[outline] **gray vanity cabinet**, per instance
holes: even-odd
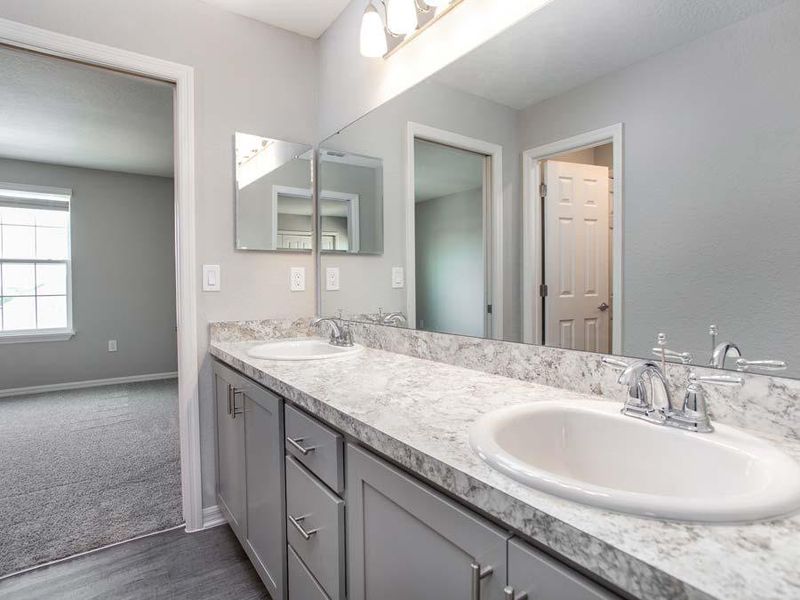
[[[215,362],[213,368],[216,407],[217,459],[217,501],[220,509],[241,543],[245,544],[246,528],[245,448],[244,419],[236,411],[242,411],[242,401],[235,392],[237,382],[241,379],[235,372]]]
[[[575,571],[522,541],[515,539],[511,539],[508,546],[508,598],[515,600],[526,598],[530,600],[542,599],[551,600],[621,600],[619,597],[607,591]]]
[[[506,581],[506,550],[509,534],[353,444],[347,445],[348,577],[349,600],[408,600],[414,598],[427,598],[439,600],[463,600],[470,598],[485,600],[503,600]],[[479,571],[484,575],[478,582],[479,590],[472,592],[473,578]]]
[[[214,363],[213,369],[216,400],[217,440],[217,499],[220,509],[245,550],[273,600],[285,599],[286,555],[283,424],[281,398],[219,363]]]

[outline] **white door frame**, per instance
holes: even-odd
[[[542,283],[542,244],[538,242],[543,225],[540,202],[530,202],[531,197],[539,198],[538,191],[542,182],[540,165],[542,161],[570,151],[613,143],[613,263],[612,268],[613,290],[612,310],[613,314],[612,349],[613,354],[620,354],[622,348],[623,316],[622,312],[623,294],[623,124],[619,123],[611,126],[583,133],[578,135],[524,151],[522,155],[523,190],[523,268],[522,273],[523,295],[523,342],[541,344],[543,339],[539,290]]]
[[[0,18],[0,43],[49,55],[174,83],[175,197],[175,246],[178,341],[179,405],[179,426],[181,457],[181,479],[183,514],[187,532],[203,529],[199,418],[196,263],[195,232],[195,201],[194,72],[191,67],[96,43]]]
[[[416,329],[415,241],[415,186],[414,139],[421,139],[481,154],[491,158],[491,225],[489,249],[490,256],[486,266],[492,269],[488,283],[488,295],[491,300],[492,308],[490,337],[503,340],[503,187],[502,146],[500,145],[410,121],[407,123],[406,142],[406,277],[408,325]]]

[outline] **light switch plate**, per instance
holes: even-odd
[[[403,267],[392,267],[392,288],[404,288],[404,271]]]
[[[340,284],[339,267],[327,267],[326,270],[326,291],[336,291],[340,289]]]
[[[305,291],[305,267],[290,267],[290,291]]]
[[[108,340],[108,352],[117,352],[117,340],[113,339],[112,340]]]
[[[221,290],[221,273],[219,265],[203,265],[203,273],[202,290],[209,292],[217,292]]]

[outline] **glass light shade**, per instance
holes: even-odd
[[[416,4],[414,0],[386,0],[387,27],[390,32],[399,35],[407,35],[416,30],[418,24]]]
[[[362,17],[360,36],[360,52],[362,56],[372,58],[380,57],[386,54],[388,50],[386,36],[383,23],[381,17],[375,7],[370,4],[367,7]]]

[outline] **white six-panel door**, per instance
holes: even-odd
[[[606,353],[610,351],[609,336],[610,297],[609,288],[609,172],[607,167],[552,161],[544,161],[544,180],[547,186],[544,204],[544,280],[548,290],[545,299],[545,345]]]

